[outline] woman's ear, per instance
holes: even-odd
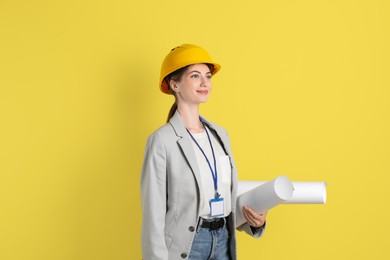
[[[173,80],[171,79],[169,82],[170,88],[173,90],[171,91],[178,92],[179,89],[177,83]]]

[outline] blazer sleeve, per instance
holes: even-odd
[[[153,133],[148,139],[145,151],[143,167],[142,168],[141,183],[142,215],[142,249],[143,259],[147,260],[151,259],[168,260],[168,250],[166,246],[165,238],[164,234],[166,209],[167,205],[166,176],[166,150],[160,136],[156,133]]]
[[[238,227],[237,226],[237,230],[246,232],[249,235],[255,238],[259,238],[262,237],[265,230],[266,223],[262,227],[256,228],[251,227],[248,223],[245,223]]]

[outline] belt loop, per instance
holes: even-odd
[[[199,232],[201,228],[203,223],[203,220],[200,216],[199,218],[196,232]]]

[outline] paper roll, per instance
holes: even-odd
[[[242,213],[242,206],[247,205],[253,209],[257,212],[263,212],[268,210],[292,198],[294,188],[292,182],[288,178],[284,176],[280,176],[273,180],[268,182],[262,182],[260,186],[258,183],[255,185],[250,184],[251,189],[241,193],[237,198],[236,205],[237,209],[236,220],[236,225],[239,226],[245,223],[246,221]],[[243,187],[240,188],[240,181],[238,189],[242,191]]]
[[[282,203],[289,204],[326,204],[326,182],[292,182],[294,187],[294,191],[292,196],[293,197]],[[265,181],[239,181],[238,186],[238,190],[237,197],[240,195],[266,183]]]
[[[294,190],[292,198],[284,202],[286,204],[325,204],[326,202],[326,183],[322,182],[293,182]]]
[[[242,214],[242,209],[243,205],[247,205],[257,212],[262,212],[270,209],[280,204],[326,204],[326,182],[292,182],[286,177],[282,176],[268,182],[262,181],[239,181],[238,186],[236,206],[237,206],[236,221],[237,227],[247,222]]]

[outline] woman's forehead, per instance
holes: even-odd
[[[188,67],[187,72],[190,72],[195,70],[197,71],[204,72],[208,73],[206,72],[211,72],[209,66],[209,65],[203,63],[199,63],[197,64],[193,64]]]

